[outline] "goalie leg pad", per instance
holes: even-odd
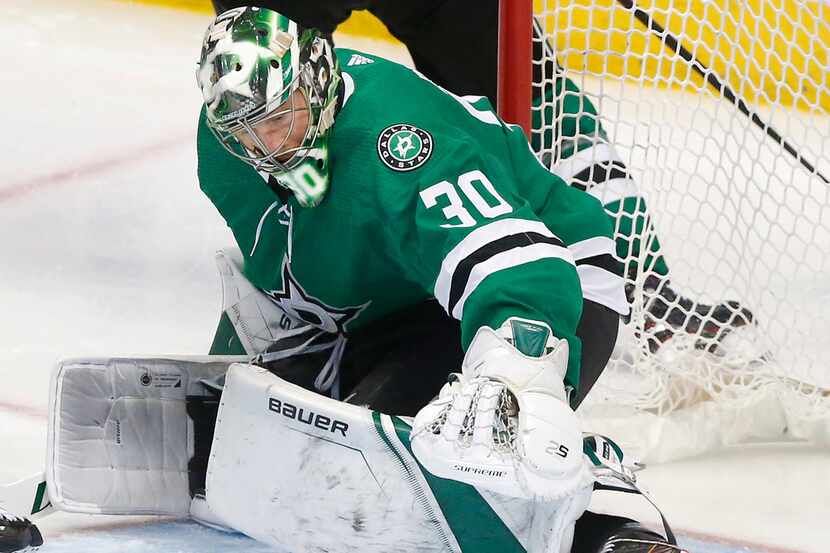
[[[194,453],[194,426],[187,414],[187,399],[210,393],[200,381],[223,375],[230,363],[241,358],[204,356],[178,359],[122,358],[75,359],[59,362],[51,382],[46,475],[51,502],[59,509],[79,513],[185,515],[189,513],[191,488],[190,461]]]
[[[355,550],[364,553],[421,552],[478,552],[486,549],[509,553],[560,553],[570,542],[569,528],[584,508],[581,494],[568,508],[558,511],[552,501],[541,505],[529,500],[510,498],[449,480],[438,479],[426,472],[412,456],[408,421],[324,397],[287,382],[258,367],[236,363],[229,368],[218,416],[208,469],[206,499],[211,512],[231,527],[284,551],[332,550]]]
[[[401,477],[397,459],[379,436],[372,412],[364,408],[335,401],[284,381],[265,370],[251,365],[234,364],[228,372],[220,406],[208,468],[206,498],[211,511],[234,528],[261,541],[288,551],[331,550],[358,550],[367,553],[397,551],[444,551],[441,527],[422,509],[415,508],[419,503],[408,481]]]

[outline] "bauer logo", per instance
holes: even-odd
[[[348,429],[348,424],[330,417],[316,413],[305,408],[296,406],[288,402],[272,397],[268,399],[268,409],[272,412],[283,416],[289,419],[332,433],[339,432],[345,437]]]
[[[381,161],[391,169],[401,172],[412,171],[424,165],[432,155],[434,144],[432,135],[420,128],[406,124],[395,124],[384,129],[378,137],[377,151]]]

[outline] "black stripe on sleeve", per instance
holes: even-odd
[[[607,162],[599,162],[582,170],[573,176],[572,181],[575,181],[573,185],[583,190],[587,189],[587,184],[593,183],[598,184],[610,180],[620,178],[626,179],[630,177],[624,164],[619,161],[611,161],[610,164]]]
[[[576,260],[576,266],[587,265],[594,266],[605,270],[619,276],[623,276],[624,270],[624,265],[613,256],[610,254],[601,254]]]
[[[495,240],[481,247],[459,262],[452,277],[451,286],[447,311],[451,314],[462,296],[470,275],[475,266],[499,254],[515,248],[519,248],[539,243],[546,243],[565,248],[564,244],[560,239],[533,232],[524,232],[516,234],[505,236]]]

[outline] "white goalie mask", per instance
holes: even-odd
[[[207,30],[197,71],[197,80],[204,99],[208,126],[227,151],[260,171],[273,175],[280,184],[293,192],[302,206],[314,206],[320,202],[328,188],[328,131],[333,124],[342,82],[339,66],[330,41],[315,29],[306,29],[279,13],[264,8],[246,7],[233,9],[219,15]]]

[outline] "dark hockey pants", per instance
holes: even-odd
[[[464,353],[461,347],[460,324],[446,314],[436,301],[428,301],[371,324],[350,335],[340,366],[340,397],[347,402],[366,406],[385,413],[411,416],[435,397],[450,373],[460,371]],[[572,407],[578,407],[601,373],[613,351],[620,315],[606,307],[586,300],[583,305],[583,314],[576,333],[582,342],[582,355],[579,387],[572,396]],[[283,379],[314,391],[314,381],[328,358],[330,351],[296,356],[269,364],[268,368]],[[229,322],[224,318],[211,349],[212,354],[242,353],[238,340],[229,335]]]

